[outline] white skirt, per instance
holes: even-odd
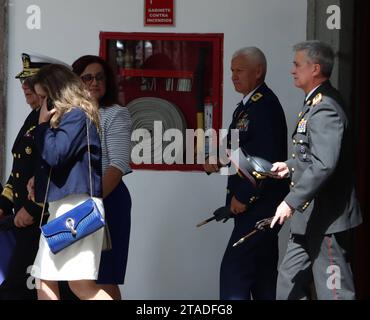
[[[96,280],[98,276],[100,260],[103,242],[104,228],[102,228],[97,231],[69,246],[56,254],[52,253],[43,235],[40,236],[39,249],[31,270],[31,275],[38,279],[56,281]],[[60,200],[49,203],[49,210],[50,216],[48,222],[60,216],[86,200],[89,199],[89,195],[70,195]],[[103,200],[99,198],[93,198],[103,216],[104,214]]]

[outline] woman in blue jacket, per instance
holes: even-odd
[[[79,78],[65,66],[54,64],[41,68],[34,81],[34,88],[42,102],[38,126],[35,130],[35,140],[40,156],[40,162],[35,177],[35,194],[37,202],[48,202],[50,215],[49,222],[59,216],[88,199],[91,193],[94,200],[103,214],[101,175],[101,148],[98,130],[99,126],[99,115],[97,109]],[[95,282],[98,276],[100,259],[103,241],[103,227],[97,231],[55,254],[51,252],[45,239],[41,236],[39,249],[33,266],[32,273],[39,280],[38,299],[59,299],[57,281],[68,281],[71,290],[81,299],[110,299],[110,296],[97,286]],[[88,143],[87,134],[89,134],[89,142],[90,146],[92,191],[90,185]],[[50,176],[50,184],[46,195],[46,186]]]

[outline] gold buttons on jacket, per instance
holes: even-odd
[[[306,210],[310,203],[311,202],[307,202],[303,205],[302,209],[305,210]]]
[[[21,176],[19,175],[21,174],[17,173],[15,174],[16,178],[19,178]]]
[[[19,197],[18,193],[15,193],[14,195],[17,199]]]
[[[250,204],[254,203],[257,199],[258,198],[254,196],[250,198],[249,202]]]

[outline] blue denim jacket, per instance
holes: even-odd
[[[89,123],[89,132],[92,178],[92,195],[95,197],[102,197],[101,145],[99,135],[96,127],[88,120],[84,111],[76,107],[69,112],[63,115],[58,128],[51,128],[49,123],[40,124],[35,130],[35,142],[40,154],[39,165],[37,166],[35,178],[35,197],[37,202],[43,202],[45,197],[47,181],[49,176],[50,167],[52,170],[49,189],[47,198],[47,202],[59,200],[71,194],[90,194],[89,171],[89,167],[87,141],[87,128],[86,123]]]

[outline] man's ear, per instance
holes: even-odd
[[[263,78],[263,67],[260,63],[258,66],[257,64],[256,71],[256,78],[259,80]]]
[[[316,77],[320,77],[322,75],[321,72],[321,66],[318,64],[313,64],[313,76]]]

